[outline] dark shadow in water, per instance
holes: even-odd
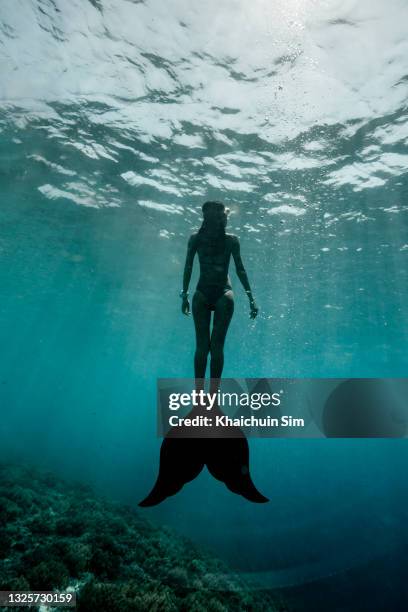
[[[363,379],[357,378],[344,381],[332,391],[325,404],[322,417],[323,431],[326,437],[347,438],[398,438],[406,436],[408,423],[407,418],[407,406],[406,397],[407,385],[404,379],[392,381],[392,386],[388,380],[376,379]]]

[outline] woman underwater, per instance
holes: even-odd
[[[231,254],[235,263],[237,274],[249,299],[250,309],[250,316],[253,320],[259,312],[252,294],[247,275],[240,254],[240,246],[238,238],[225,232],[229,210],[220,202],[207,200],[202,207],[203,223],[199,231],[191,236],[189,240],[183,278],[183,288],[180,294],[182,301],[182,312],[187,315],[191,312],[188,297],[188,288],[191,277],[194,257],[197,252],[200,266],[200,276],[192,302],[192,308],[196,337],[196,348],[194,362],[195,380],[204,379],[206,370],[208,354],[211,354],[210,377],[217,381],[221,377],[224,361],[224,345],[228,329],[234,310],[234,299],[228,273]],[[210,334],[211,312],[214,311],[213,327]]]
[[[210,392],[216,392],[224,365],[224,343],[234,309],[234,301],[228,271],[231,254],[235,263],[238,276],[248,296],[250,305],[250,317],[254,320],[258,312],[241,258],[238,237],[225,233],[228,211],[221,202],[209,201],[203,204],[203,222],[199,231],[191,236],[189,240],[183,278],[183,288],[181,292],[183,314],[190,314],[188,291],[195,254],[197,253],[200,266],[200,277],[191,303],[196,335],[196,348],[194,360],[196,387],[203,387],[209,352],[211,356],[210,367]],[[139,505],[144,507],[156,505],[177,492],[188,482],[194,479],[206,465],[210,473],[217,479],[225,483],[230,490],[255,503],[263,503],[269,501],[255,487],[249,472],[249,447],[243,432],[237,427],[229,427],[229,432],[223,431],[220,437],[192,437],[191,430],[182,432],[181,428],[171,429],[161,444],[159,476],[151,492]],[[211,312],[215,312],[211,332]]]

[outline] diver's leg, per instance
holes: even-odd
[[[211,379],[215,379],[212,384],[213,392],[219,389],[217,380],[221,378],[224,362],[224,345],[227,332],[234,310],[234,301],[232,291],[226,291],[217,301],[215,305],[213,327],[211,335],[210,344],[211,357],[210,370]]]
[[[196,291],[193,297],[192,304],[192,310],[196,335],[196,348],[194,362],[195,377],[197,381],[205,378],[205,374],[207,363],[208,354],[210,349],[210,331],[211,311],[208,306],[204,296],[201,292]]]

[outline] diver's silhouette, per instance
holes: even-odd
[[[237,274],[248,296],[250,304],[250,318],[256,318],[258,311],[240,254],[239,238],[225,233],[228,211],[221,202],[206,202],[203,206],[203,222],[200,230],[189,239],[183,279],[182,302],[182,313],[188,315],[190,311],[188,296],[188,288],[191,277],[194,257],[197,252],[200,265],[200,276],[192,302],[192,308],[196,334],[196,349],[194,363],[196,380],[202,380],[205,376],[208,354],[211,354],[210,377],[216,381],[221,377],[224,360],[224,343],[234,309],[233,293],[228,273],[231,254],[235,262]],[[210,334],[211,311],[214,311],[213,327]]]
[[[254,320],[258,311],[241,257],[238,237],[225,233],[229,210],[220,202],[207,201],[203,206],[203,222],[199,231],[191,236],[189,240],[183,278],[183,288],[180,294],[183,314],[190,315],[188,292],[195,254],[197,253],[200,265],[200,277],[191,303],[196,335],[196,348],[194,362],[196,390],[203,387],[208,357],[210,353],[210,393],[218,390],[224,363],[224,343],[234,309],[234,301],[228,271],[231,254],[235,263],[237,274],[249,299],[250,317]],[[176,493],[188,482],[194,479],[205,465],[213,476],[225,483],[230,490],[254,502],[260,503],[268,501],[256,488],[252,481],[249,470],[249,452],[248,443],[242,431],[236,427],[226,428],[221,437],[213,438],[183,437],[182,428],[178,427],[176,431],[170,429],[161,446],[159,475],[151,493],[138,505],[149,506],[158,504],[167,497]],[[211,315],[214,311],[213,324],[211,331]]]

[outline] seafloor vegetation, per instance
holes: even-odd
[[[218,560],[201,551],[191,542],[165,528],[154,526],[132,508],[98,498],[88,487],[63,481],[49,473],[42,473],[29,467],[0,464],[0,590],[63,590],[73,587],[77,593],[77,612],[196,612],[267,611],[286,610],[284,606],[266,594],[250,589]]]

